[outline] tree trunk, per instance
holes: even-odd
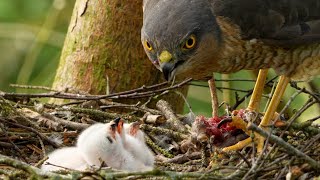
[[[86,92],[92,94],[102,94],[118,92],[135,88],[145,85],[152,85],[163,81],[162,75],[152,64],[147,58],[142,47],[140,39],[140,31],[142,24],[142,0],[77,0],[74,9],[62,52],[59,65],[53,86],[53,88],[62,91],[67,89],[76,92]],[[179,112],[181,112],[184,104],[182,100],[177,100],[178,96],[173,97],[171,95],[169,103]],[[187,92],[187,86],[182,90],[185,95]]]

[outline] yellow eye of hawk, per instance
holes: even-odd
[[[150,43],[146,40],[145,39],[144,44],[145,47],[148,51],[152,51],[153,49],[153,48]]]
[[[183,49],[188,49],[186,50],[194,48],[196,44],[196,39],[195,35],[191,35],[185,42],[183,46]]]

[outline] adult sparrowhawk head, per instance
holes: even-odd
[[[144,14],[141,35],[142,44],[149,58],[158,69],[162,71],[167,80],[171,80],[174,76],[181,77],[191,77],[195,79],[205,79],[211,76],[213,72],[229,73],[238,71],[242,69],[249,69],[274,68],[279,75],[286,75],[295,79],[307,79],[320,73],[318,67],[307,62],[314,62],[303,55],[299,56],[293,55],[307,53],[301,47],[308,46],[312,49],[317,49],[316,44],[320,42],[320,28],[319,24],[320,18],[320,0],[310,0],[306,1],[296,0],[280,0],[276,1],[264,0],[183,0],[179,1],[171,0],[144,0],[143,5]],[[303,63],[307,65],[308,71],[297,69]],[[318,50],[309,56],[318,59]]]
[[[201,71],[202,67],[207,66],[208,59],[212,59],[220,53],[218,53],[221,41],[221,33],[214,16],[212,8],[206,1],[192,0],[183,0],[179,1],[169,0],[153,1],[144,0],[144,15],[143,26],[141,32],[141,38],[143,46],[149,58],[156,67],[163,72],[165,79],[170,80],[176,75],[181,77],[192,76],[189,72],[194,68]]]

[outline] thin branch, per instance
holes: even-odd
[[[49,87],[42,86],[38,86],[24,85],[14,84],[10,84],[10,87],[18,88],[31,89],[45,90],[49,91],[58,92],[58,91],[53,89]]]
[[[22,162],[0,154],[0,164],[4,164],[15,168],[18,169],[25,171],[32,175],[35,179],[41,179],[39,175],[46,176],[54,177],[58,177],[62,179],[71,179],[71,177],[70,176],[62,175],[50,172],[45,172],[35,167],[34,167]]]
[[[299,157],[303,159],[308,162],[309,165],[316,170],[319,170],[320,168],[320,163],[316,161],[310,157],[299,150],[293,147],[293,146],[286,142],[282,139],[274,135],[270,135],[269,140],[274,143],[287,150],[285,152],[291,155],[294,155]],[[268,132],[265,131],[252,123],[249,123],[248,125],[248,129],[256,132],[262,136],[266,138],[268,137]]]
[[[236,101],[236,103],[229,109],[233,110],[237,109],[238,106],[250,96],[251,96],[252,92],[253,94],[253,89],[251,89],[247,94],[240,99]],[[265,85],[269,85],[268,84],[273,82],[277,77],[276,75],[275,77],[271,79],[267,82],[266,81]]]
[[[160,93],[165,91],[174,89],[179,88],[185,85],[193,79],[190,78],[172,86],[160,89],[150,91],[142,92],[136,92],[146,88],[145,87],[123,92],[111,94],[109,95],[91,95],[77,94],[62,92],[40,93],[31,94],[25,93],[14,93],[0,92],[0,97],[6,98],[6,99],[22,97],[25,98],[54,98],[63,99],[84,100],[90,100],[111,99],[132,98],[138,98],[154,96],[156,93]],[[157,85],[152,86],[153,87]]]
[[[45,135],[30,127],[26,127],[26,126],[15,123],[10,122],[4,119],[3,120],[0,116],[0,122],[1,120],[4,124],[5,123],[19,127],[27,130],[32,132],[36,134],[42,139],[48,142],[56,148],[59,148],[60,146],[60,145],[53,141]]]

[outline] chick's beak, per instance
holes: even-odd
[[[123,123],[124,123],[122,119],[118,117],[119,118],[117,118],[114,120],[113,120],[117,128],[117,131],[120,135],[122,133],[123,127]]]
[[[133,122],[135,123],[131,123],[130,127],[129,134],[133,136],[136,136],[137,133],[140,128],[140,124],[142,123],[138,122]]]

